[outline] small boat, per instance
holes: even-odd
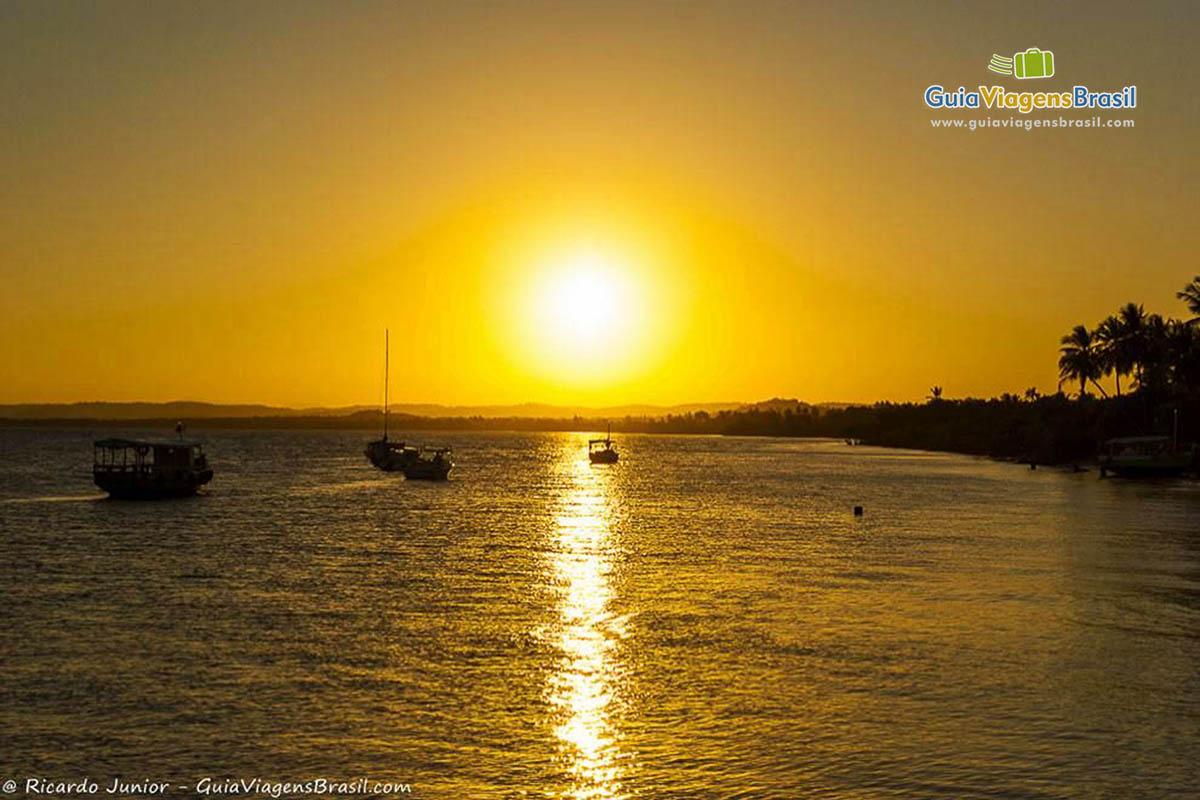
[[[407,480],[446,480],[453,467],[452,450],[447,446],[437,448],[422,448],[414,459],[405,464],[403,471]]]
[[[1099,460],[1101,478],[1110,473],[1122,477],[1176,477],[1193,468],[1196,462],[1196,449],[1194,445],[1179,446],[1170,436],[1136,436],[1110,439],[1103,444]]]
[[[605,438],[589,440],[589,459],[592,464],[610,464],[618,462],[618,453],[613,444],[611,437],[611,425]]]
[[[375,467],[385,471],[402,471],[404,466],[416,458],[418,454],[417,448],[408,446],[402,441],[398,442],[388,441],[388,420],[389,414],[388,391],[388,331],[385,329],[385,372],[384,413],[382,437],[367,444],[363,452]]]
[[[212,480],[213,475],[200,444],[183,440],[163,442],[111,438],[94,441],[94,459],[93,476],[95,484],[115,499],[154,499],[194,495],[200,487]]]

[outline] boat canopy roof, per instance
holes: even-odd
[[[94,446],[98,448],[113,449],[146,447],[189,448],[199,446],[199,442],[192,441],[170,440],[164,441],[136,440],[121,438],[109,438],[95,441]]]
[[[589,440],[589,446],[594,446],[600,444],[611,445],[612,441],[611,438],[603,438],[601,439],[593,439]]]

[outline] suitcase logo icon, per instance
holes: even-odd
[[[1032,46],[1026,51],[1016,53],[1010,58],[994,54],[988,66],[989,70],[1000,74],[1011,75],[1019,79],[1047,78],[1054,76],[1054,55],[1052,51],[1044,51]]]

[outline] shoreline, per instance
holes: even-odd
[[[610,429],[614,434],[659,434],[842,440],[872,446],[988,457],[997,461],[1029,465],[1096,469],[1102,443],[1113,438],[1135,435],[1176,435],[1180,444],[1200,440],[1200,401],[1189,396],[1153,397],[1140,392],[1119,398],[1078,400],[1059,394],[1024,401],[1011,395],[994,399],[932,400],[928,402],[823,408],[800,403],[710,413],[703,411],[662,416],[589,417],[467,416],[446,417],[393,414],[388,417],[388,431],[400,436],[406,431],[449,432],[596,432]],[[173,431],[180,422],[189,430],[359,431],[368,436],[383,430],[383,411],[362,410],[343,415],[149,416],[140,418],[0,417],[0,428],[26,430],[98,430],[139,429]]]

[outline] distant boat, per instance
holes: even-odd
[[[605,438],[589,440],[589,459],[592,464],[612,464],[618,461],[618,453],[613,444],[611,437],[611,426],[610,426]]]
[[[389,409],[388,396],[389,372],[388,331],[385,329],[385,396],[382,438],[368,443],[363,452],[375,467],[385,471],[402,471],[404,466],[416,458],[418,453],[416,448],[407,446],[405,442],[393,442],[388,440],[388,423]]]
[[[1193,467],[1196,461],[1196,450],[1194,445],[1178,446],[1170,436],[1140,436],[1109,439],[1103,445],[1099,461],[1101,478],[1110,473],[1123,477],[1170,477],[1179,476]]]
[[[93,476],[95,484],[115,499],[152,499],[190,496],[213,478],[213,471],[208,465],[200,444],[183,440],[163,442],[111,438],[94,441],[94,459]]]
[[[417,456],[404,465],[403,470],[406,478],[410,480],[446,480],[453,467],[452,450],[448,446],[439,448],[424,448],[418,452]]]

